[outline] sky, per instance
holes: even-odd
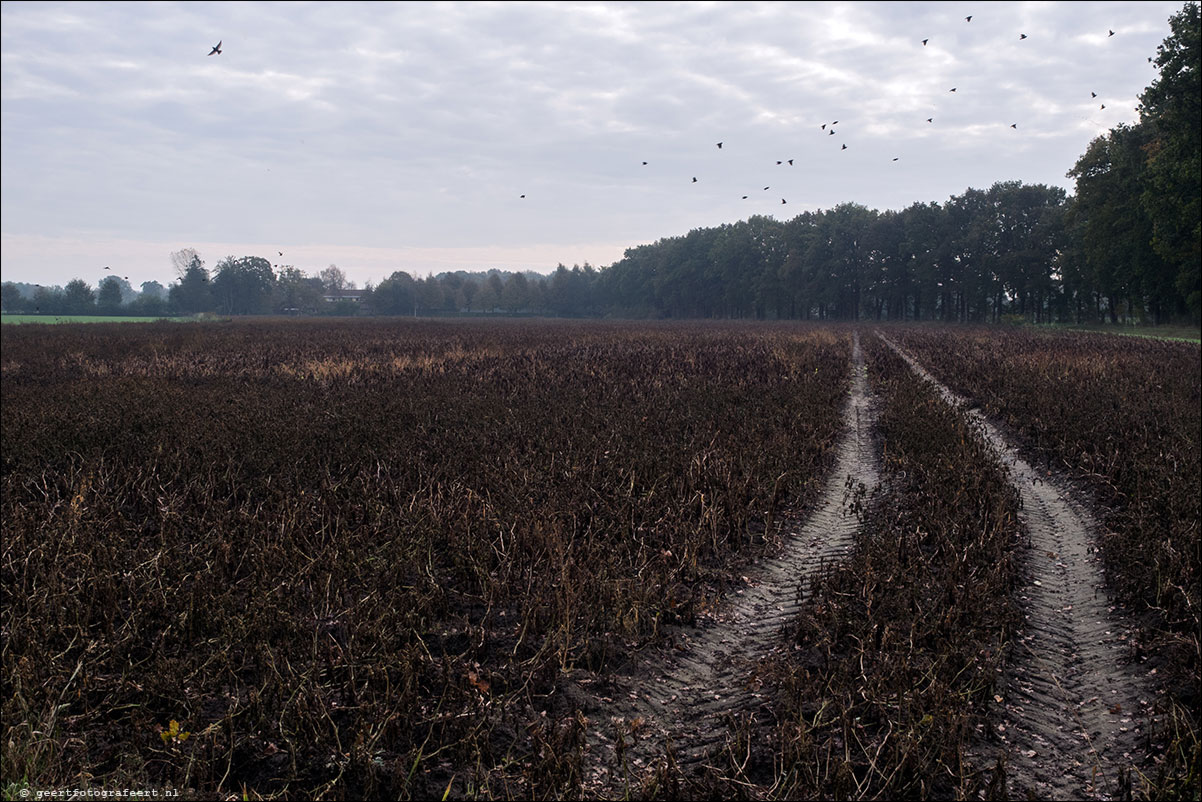
[[[850,201],[881,211],[937,201],[1007,180],[1073,188],[1066,175],[1094,138],[1137,117],[1138,96],[1159,74],[1150,62],[1184,2],[522,3],[239,3],[70,3],[6,1],[0,6],[0,279],[45,284],[126,275],[132,285],[175,280],[170,253],[194,247],[210,269],[227,256],[258,256],[314,274],[333,263],[361,287],[402,270],[418,277],[451,270],[554,270],[558,264],[609,266],[628,248],[764,214],[783,220]]]

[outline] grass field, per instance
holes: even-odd
[[[58,324],[81,323],[128,323],[135,322],[139,323],[163,321],[187,320],[185,318],[126,316],[72,315],[37,315],[3,314],[0,318],[0,323],[7,324]]]

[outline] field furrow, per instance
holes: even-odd
[[[632,787],[652,787],[655,772],[665,769],[669,751],[673,762],[686,772],[711,760],[724,760],[719,748],[728,746],[732,723],[767,725],[771,717],[759,714],[766,700],[755,678],[754,665],[776,647],[780,631],[796,613],[805,583],[825,566],[842,559],[852,548],[859,521],[851,504],[878,484],[878,469],[871,436],[874,410],[858,336],[854,338],[851,391],[843,411],[844,429],[837,447],[837,460],[811,513],[791,529],[782,553],[763,561],[743,579],[747,582],[700,626],[679,632],[670,648],[642,659],[637,670],[614,688],[611,703],[590,727],[584,786],[587,796],[618,798]]]
[[[1151,696],[1141,677],[1131,670],[1126,658],[1131,635],[1126,623],[1113,615],[1094,538],[1098,526],[1088,511],[1071,500],[1069,491],[1045,471],[1038,471],[1020,457],[1015,447],[975,408],[967,413],[999,456],[1022,499],[1021,518],[1030,540],[1026,587],[1021,596],[1026,626],[1017,633],[1018,646],[1000,691],[1004,712],[996,726],[1003,750],[1010,795],[1060,799],[1109,798],[1119,792],[1123,776],[1136,764],[1137,743],[1146,725],[1142,718]],[[953,406],[964,407],[965,402],[933,377],[910,354],[882,335],[882,339]]]

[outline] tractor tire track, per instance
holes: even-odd
[[[1026,563],[1027,583],[1020,597],[1027,625],[1019,633],[1007,676],[1000,685],[1004,711],[990,736],[1002,742],[1001,753],[983,743],[973,748],[980,760],[996,764],[1000,756],[1011,798],[1072,799],[1107,799],[1122,795],[1123,775],[1140,762],[1138,742],[1147,723],[1143,718],[1153,697],[1143,678],[1130,668],[1126,660],[1132,631],[1112,612],[1095,536],[1101,530],[1087,510],[1073,499],[1067,486],[1031,467],[977,408],[965,413],[979,425],[984,437],[999,456],[1022,500],[1020,519],[1026,527],[1031,546]],[[965,408],[965,402],[927,372],[911,355],[878,332],[878,336],[954,407]]]
[[[588,730],[583,769],[583,789],[587,798],[622,798],[634,792],[670,751],[673,762],[683,770],[700,770],[716,748],[725,745],[730,731],[728,723],[739,719],[752,720],[764,701],[752,680],[755,662],[770,653],[780,632],[800,608],[803,585],[824,566],[843,559],[853,547],[860,520],[848,507],[848,499],[868,492],[878,484],[878,470],[872,434],[876,410],[867,385],[867,373],[857,333],[854,337],[851,391],[843,411],[844,431],[836,448],[837,461],[811,514],[791,529],[781,553],[747,571],[747,584],[705,626],[682,631],[673,646],[643,660],[630,677],[619,680],[610,705],[593,718]]]

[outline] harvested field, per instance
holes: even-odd
[[[798,798],[1197,797],[1197,733],[1198,347],[1122,338],[929,328],[863,329],[780,324],[494,321],[241,321],[218,325],[12,327],[4,333],[2,401],[2,761],[5,795],[57,788],[173,788],[196,798]]]

